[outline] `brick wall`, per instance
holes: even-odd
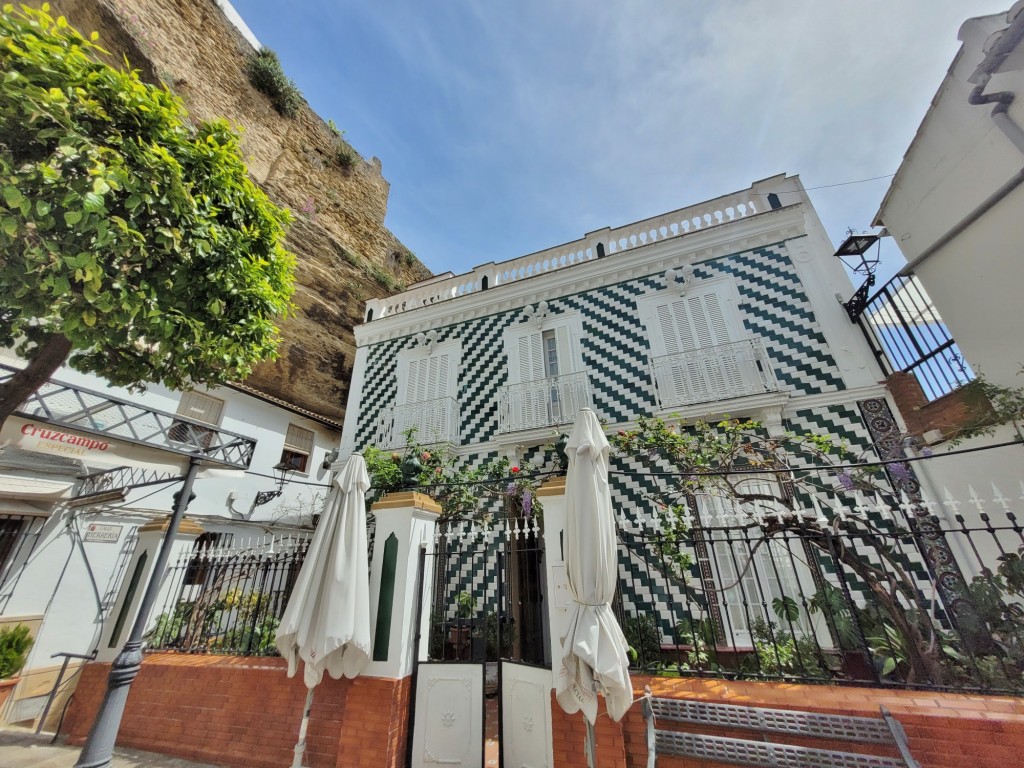
[[[349,684],[348,700],[352,705],[345,710],[354,721],[346,719],[338,744],[337,768],[399,768],[406,763],[410,685],[411,677],[398,681],[380,678],[358,677]]]
[[[581,713],[569,715],[563,711],[552,692],[551,701],[554,768],[567,768],[587,765],[584,746],[586,730],[585,720]],[[603,698],[599,698],[598,720],[595,725],[596,755],[596,768],[624,768],[626,755],[623,737],[623,723],[615,723],[608,717]]]
[[[929,430],[938,429],[948,438],[953,437],[962,428],[985,421],[992,414],[991,409],[980,392],[968,385],[929,402],[916,378],[913,374],[898,372],[888,377],[885,383],[906,423],[909,434],[922,435]]]
[[[644,685],[650,685],[654,696],[700,700],[774,708],[877,717],[880,706],[885,705],[906,729],[912,754],[924,768],[1001,768],[1018,764],[1024,751],[1024,700],[1007,697],[778,683],[668,678],[634,676],[633,683],[637,698],[642,694]],[[639,707],[635,705],[623,720],[621,726],[627,768],[645,768],[647,760],[645,726]],[[716,768],[717,764],[674,758],[658,758],[661,768]],[[787,740],[793,743],[854,750],[839,743],[829,744],[816,740]],[[719,733],[715,734],[749,737],[749,733]],[[871,752],[870,746],[861,745],[855,751]],[[881,749],[878,754],[894,754]]]
[[[291,764],[306,692],[300,676],[288,679],[284,660],[277,658],[252,658],[148,654],[130,693],[117,744],[224,765],[258,768],[276,768]],[[359,677],[354,681],[325,678],[315,693],[307,739],[307,755],[304,765],[313,768],[367,767],[398,768],[405,760],[409,681]],[[70,744],[83,745],[105,689],[109,664],[86,665],[61,731]]]

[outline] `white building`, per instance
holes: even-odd
[[[1024,3],[1018,1],[1009,12],[966,20],[958,32],[962,44],[929,107],[877,213],[874,224],[886,227],[908,262],[901,274],[914,276],[949,329],[967,363],[977,375],[994,384],[1010,388],[1024,387],[1024,314],[1021,310],[1021,288],[1024,284],[1024,259],[1020,258],[1024,206]],[[1024,491],[1020,484],[1024,448],[1017,445],[929,462],[921,480],[942,498],[947,489],[954,497],[992,499],[994,485],[1005,497],[1016,498]],[[967,440],[960,448],[985,447],[1021,439],[1019,430],[1009,423],[998,428],[993,436]],[[943,436],[932,433],[936,453],[944,451]]]
[[[161,525],[169,513],[192,450],[201,449],[211,458],[201,469],[186,516],[187,523],[172,552],[172,569],[151,620],[175,601],[182,587],[181,568],[195,547],[239,550],[307,536],[326,496],[328,454],[337,443],[339,424],[241,386],[179,394],[153,384],[143,393],[133,393],[64,367],[4,425],[0,444],[0,627],[26,623],[34,630],[35,643],[4,718],[11,722],[29,719],[40,713],[63,659],[52,656],[61,652],[86,655],[97,649],[100,660],[110,660],[126,638],[153,562]],[[10,352],[4,353],[0,375],[8,374],[20,361]],[[52,723],[72,687],[63,688],[48,722]],[[147,545],[150,553],[139,568],[134,589],[128,584]],[[123,611],[118,598],[128,590],[132,599]],[[141,546],[138,530],[146,525],[151,532]],[[280,488],[281,464],[292,467]]]

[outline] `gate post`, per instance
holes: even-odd
[[[170,516],[142,525],[137,532],[137,542],[124,576],[115,604],[103,628],[98,649],[97,662],[110,662],[119,652],[125,638],[132,627],[144,592],[152,574],[164,535],[170,522]],[[191,549],[195,541],[205,530],[194,521],[186,518],[181,521],[169,555],[168,563],[174,563],[182,553]],[[166,605],[166,591],[171,586],[165,578],[154,606]]]
[[[566,487],[566,476],[548,478],[535,493],[541,498],[543,507],[543,532],[548,592],[547,596],[549,640],[551,648],[552,672],[551,685],[553,689],[559,670],[561,655],[562,635],[565,629],[566,615],[572,600],[568,588],[564,554],[566,515],[565,497]]]
[[[440,505],[427,495],[416,492],[389,493],[370,508],[376,519],[370,581],[371,659],[360,676],[354,679],[346,696],[345,723],[340,735],[337,766],[375,765],[384,768],[398,768],[406,763],[413,656],[417,631],[426,639],[429,627],[433,558],[426,558],[422,578],[419,572],[421,546],[432,549]],[[421,642],[421,656],[425,657],[427,644]],[[424,606],[417,616],[418,605]]]

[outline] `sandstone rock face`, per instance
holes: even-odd
[[[57,0],[50,5],[83,33],[100,32],[100,44],[111,53],[112,63],[121,64],[125,56],[147,81],[164,83],[185,100],[194,121],[222,117],[243,130],[243,150],[252,176],[277,204],[290,208],[295,217],[286,246],[297,255],[295,313],[279,323],[282,336],[279,360],[259,366],[245,385],[333,420],[342,421],[354,354],[352,327],[361,320],[364,300],[393,294],[403,286],[431,275],[384,225],[389,189],[377,157],[367,161],[357,156],[353,167],[345,169],[335,159],[342,140],[304,103],[293,120],[278,115],[268,98],[250,85],[245,68],[254,49],[233,26],[213,0]]]

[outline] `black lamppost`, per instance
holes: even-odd
[[[75,768],[109,768],[116,739],[130,688],[141,667],[143,638],[148,618],[157,599],[163,574],[183,515],[194,495],[192,489],[202,458],[194,455],[190,459],[182,487],[175,495],[173,511],[129,637],[121,651],[112,663],[108,677],[107,690]]]

